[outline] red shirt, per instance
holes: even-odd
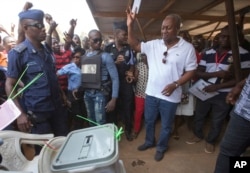
[[[197,63],[198,65],[203,55],[203,53],[201,52],[196,51],[197,61]]]
[[[70,63],[71,59],[71,54],[72,54],[71,50],[67,50],[59,54],[54,54],[55,59],[56,63],[56,70],[58,70],[62,68],[64,66]],[[64,76],[60,76],[58,77],[59,81],[59,83],[63,91],[67,91],[68,82],[67,82],[68,80],[66,75]]]

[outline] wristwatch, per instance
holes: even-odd
[[[180,86],[177,81],[172,82],[174,83],[176,88],[178,88]]]

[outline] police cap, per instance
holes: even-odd
[[[22,21],[24,19],[31,19],[39,21],[43,21],[44,13],[42,10],[35,9],[32,9],[28,10],[20,12],[18,16],[19,16],[20,21]]]

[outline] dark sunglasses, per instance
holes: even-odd
[[[91,40],[93,40],[93,44],[94,43],[102,42],[102,38],[96,38]]]
[[[39,29],[41,29],[45,27],[44,24],[40,23],[36,23],[32,24],[28,24],[25,26],[30,26],[35,27]]]
[[[164,56],[162,60],[162,63],[165,64],[166,64],[168,52],[166,50],[163,54]]]

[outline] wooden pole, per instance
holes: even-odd
[[[221,22],[218,22],[216,26],[207,38],[208,41],[210,38],[217,29]]]
[[[233,0],[225,0],[225,5],[228,18],[229,32],[230,36],[230,40],[232,53],[233,59],[233,63],[235,75],[235,78],[237,82],[241,81],[241,69],[239,53],[238,36],[236,27],[234,11],[234,4]]]

